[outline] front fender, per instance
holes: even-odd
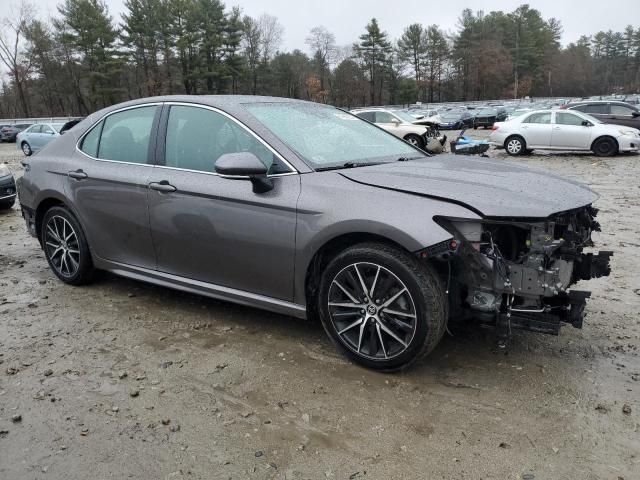
[[[432,219],[436,216],[445,216],[461,218],[480,219],[477,214],[459,205],[448,202],[356,183],[333,171],[302,176],[302,189],[298,204],[296,235],[296,249],[294,297],[296,303],[305,304],[305,280],[308,269],[315,255],[324,245],[341,236],[349,234],[368,234],[390,240],[412,253],[451,238],[451,234],[445,230]]]

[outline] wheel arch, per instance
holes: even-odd
[[[619,143],[616,138],[610,135],[606,134],[598,136],[594,139],[590,146],[590,150],[594,151],[593,150],[596,143],[604,139],[608,139],[613,141],[616,146],[617,149],[619,149]]]
[[[72,207],[71,208],[65,198],[57,192],[53,191],[46,191],[42,193],[40,198],[36,205],[35,212],[35,222],[36,234],[39,242],[40,242],[41,236],[42,223],[45,213],[51,208],[55,206],[62,206],[70,210],[77,219],[78,216]]]
[[[304,278],[304,296],[307,307],[314,304],[313,299],[317,292],[321,273],[330,260],[339,253],[352,246],[368,242],[375,242],[391,246],[408,252],[412,252],[396,240],[392,239],[387,236],[367,231],[360,231],[356,232],[344,233],[333,237],[325,241],[315,252],[306,266]],[[316,312],[308,311],[308,316],[315,316]]]

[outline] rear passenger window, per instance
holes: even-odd
[[[545,124],[551,124],[551,112],[543,112],[541,113],[535,113],[526,118],[522,123]]]
[[[157,106],[145,106],[112,114],[97,125],[86,135],[82,142],[81,149],[84,153],[96,158],[138,164],[146,164],[148,160],[149,145],[154,118],[157,110]]]
[[[375,120],[375,116],[374,112],[360,112],[356,114],[357,116],[366,120],[373,123]]]
[[[101,132],[104,122],[102,121],[91,130],[84,138],[80,147],[81,151],[92,157],[97,158],[98,146]]]

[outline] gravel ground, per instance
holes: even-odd
[[[105,274],[89,287],[75,288],[60,283],[49,270],[36,241],[27,235],[18,207],[0,215],[0,479],[166,478],[221,479],[640,479],[640,225],[640,156],[599,159],[589,155],[532,155],[514,161],[587,182],[600,194],[602,233],[593,236],[599,248],[615,251],[612,275],[580,286],[593,291],[583,331],[566,326],[558,337],[517,332],[508,351],[496,350],[491,332],[472,327],[455,329],[429,357],[404,374],[382,375],[351,365],[335,352],[319,325],[143,284]],[[0,159],[22,175],[16,145],[1,144]],[[500,161],[509,161],[503,152],[490,152]]]

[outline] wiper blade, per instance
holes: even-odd
[[[355,163],[357,162],[347,162],[343,164],[335,166],[321,167],[314,169],[317,171],[328,171],[332,170],[345,169],[363,167],[368,166],[379,165],[384,162]]]

